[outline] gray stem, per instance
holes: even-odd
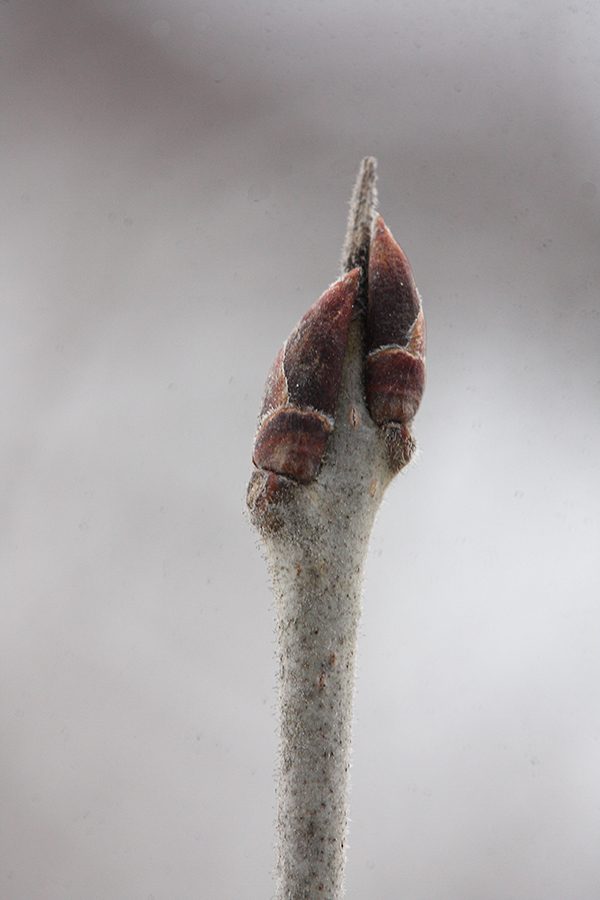
[[[337,900],[343,896],[351,725],[357,630],[360,613],[361,566],[347,566],[342,572],[323,554],[295,553],[292,568],[281,578],[282,565],[276,578],[278,632],[280,655],[280,764],[278,796],[278,900],[325,897]]]
[[[280,746],[278,791],[276,900],[339,900],[343,897],[354,676],[364,563],[374,519],[385,491],[395,474],[408,462],[415,446],[409,427],[424,387],[424,322],[408,262],[380,219],[374,224],[376,163],[370,156],[363,161],[352,198],[340,280],[307,312],[276,358],[267,378],[253,454],[255,466],[246,497],[251,517],[265,544],[276,596],[279,661]],[[345,291],[352,289],[351,304],[344,307]]]
[[[364,563],[373,521],[391,476],[381,438],[364,405],[361,356],[357,349],[362,343],[362,322],[355,322],[347,350],[345,374],[325,464],[317,482],[296,493],[293,503],[282,509],[277,534],[264,536],[276,595],[279,666],[280,748],[278,795],[277,900],[339,900],[343,897],[354,672]]]

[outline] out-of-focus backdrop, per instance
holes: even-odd
[[[269,900],[272,889],[276,717],[272,595],[260,549],[242,513],[255,421],[267,368],[298,318],[336,277],[350,191],[361,157],[378,156],[380,211],[411,261],[428,317],[428,388],[417,420],[420,459],[391,487],[373,535],[364,595],[355,719],[347,892],[349,898],[597,900],[600,883],[600,364],[600,13],[595,2],[390,0],[276,2],[164,0],[14,1],[0,9],[3,58],[1,369],[1,706],[0,894],[4,900]]]

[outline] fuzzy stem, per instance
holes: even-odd
[[[298,492],[282,512],[276,535],[264,535],[276,595],[279,667],[280,749],[278,796],[277,900],[339,900],[343,897],[354,674],[364,563],[374,518],[391,476],[379,432],[364,406],[362,378],[362,321],[353,324],[346,357],[344,377],[336,414],[336,425],[328,447],[328,459],[317,482]]]
[[[370,253],[376,198],[376,161],[369,156],[362,162],[352,199],[342,263],[347,288],[360,266],[357,295],[345,326],[345,354],[331,431],[314,477],[299,465],[300,454],[314,452],[326,423],[331,422],[326,379],[337,347],[321,337],[335,335],[336,321],[314,323],[321,307],[314,306],[278,356],[268,376],[255,447],[255,468],[248,490],[249,513],[265,544],[276,596],[279,663],[280,746],[278,791],[276,900],[339,900],[343,898],[354,675],[363,572],[372,525],[384,493],[395,474],[408,462],[414,445],[400,405],[387,412],[390,395],[412,398],[410,387],[420,372],[418,359],[402,348],[413,338],[419,305],[401,249],[390,251],[381,222],[374,230],[379,249]],[[389,355],[375,360],[380,367],[379,381],[365,381],[375,335],[391,333],[403,341],[400,347],[373,346]],[[307,386],[313,377],[321,380],[323,406],[314,408]],[[371,416],[366,404],[381,398],[385,415]],[[369,255],[375,292],[367,296]],[[308,333],[316,343],[312,350],[302,343]],[[397,373],[397,382],[389,386],[389,371]],[[381,256],[390,252],[395,257],[390,264]],[[393,292],[381,301],[381,288]]]
[[[277,900],[341,900],[344,893],[352,709],[357,638],[364,564],[373,522],[385,490],[392,478],[380,432],[365,407],[363,377],[363,320],[358,316],[351,328],[335,419],[336,424],[327,449],[327,459],[316,482],[294,493],[292,501],[282,507],[276,533],[263,533],[276,596],[279,666],[280,745],[277,832]]]
[[[280,652],[280,777],[278,793],[278,900],[311,900],[325,897],[336,900],[343,896],[351,726],[357,631],[360,614],[362,560],[346,561],[342,569],[330,560],[328,552],[316,553],[313,547],[296,547],[295,552],[273,559],[273,571],[277,600],[278,635]]]
[[[284,508],[277,533],[264,535],[277,602],[280,732],[277,834],[277,900],[342,900],[344,888],[352,714],[358,625],[360,617],[363,570],[372,524],[390,476],[378,429],[373,424],[364,403],[363,366],[364,323],[359,315],[352,326],[345,359],[343,380],[335,416],[336,426],[328,444],[327,458],[317,482],[294,494],[293,501]],[[342,267],[346,273],[359,264],[365,282],[375,202],[375,160],[367,157],[361,165],[351,203]]]

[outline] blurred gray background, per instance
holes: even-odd
[[[261,551],[242,512],[255,422],[266,370],[297,319],[337,276],[350,192],[361,156],[378,156],[381,213],[412,262],[428,318],[428,387],[416,425],[421,457],[391,488],[374,530],[365,585],[354,735],[347,897],[429,900],[597,899],[600,888],[600,494],[599,451],[600,13],[596,2],[389,0],[275,2],[165,0],[9,1],[0,10],[2,53],[1,529],[1,703],[0,896],[5,900],[269,900],[272,889],[276,717],[272,596]]]

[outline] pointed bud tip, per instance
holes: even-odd
[[[404,253],[383,221],[382,217],[377,215],[370,251],[368,277],[367,332],[367,350],[371,351],[390,345],[406,347],[409,342],[412,330],[421,310],[420,300],[409,263]]]
[[[358,291],[359,269],[354,270],[331,285],[302,318],[290,336],[285,347],[283,366],[291,405],[300,408],[310,407],[329,416],[333,416],[338,397],[350,325]]]

